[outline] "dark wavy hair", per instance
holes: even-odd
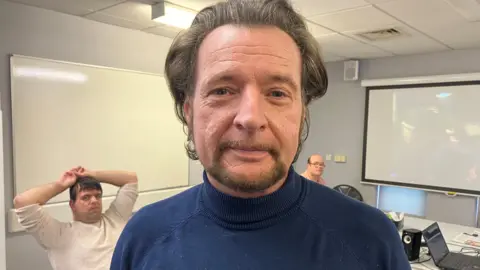
[[[294,40],[300,51],[302,59],[302,97],[305,108],[304,112],[305,116],[302,124],[297,153],[293,161],[296,161],[303,145],[308,136],[310,122],[309,117],[308,105],[314,100],[323,96],[326,92],[328,84],[327,72],[322,59],[318,43],[307,29],[304,18],[294,10],[288,0],[228,0],[205,8],[197,14],[190,28],[179,34],[173,42],[167,55],[165,66],[165,73],[171,94],[174,99],[176,114],[186,129],[187,139],[185,146],[189,159],[198,160],[198,156],[195,150],[193,139],[193,131],[188,127],[183,107],[188,97],[194,96],[194,89],[198,50],[205,37],[215,29],[221,26],[230,24],[244,26],[269,26],[276,27],[284,31]]]
[[[84,190],[99,190],[103,194],[103,190],[101,185],[99,181],[92,177],[86,176],[81,176],[83,177],[78,177],[74,185],[72,185],[69,189],[70,200],[74,202],[76,201],[78,193]]]

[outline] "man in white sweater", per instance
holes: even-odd
[[[77,167],[66,172],[55,182],[28,190],[16,196],[14,200],[14,204],[19,222],[29,233],[33,235],[41,246],[47,250],[51,266],[56,270],[105,270],[109,269],[112,255],[117,241],[124,227],[131,216],[138,195],[137,178],[136,173],[117,171],[88,171],[81,167]],[[49,215],[42,206],[53,197],[61,193],[67,189],[70,191],[70,206],[73,216],[73,222],[60,222]],[[115,199],[103,214],[102,209],[102,191],[101,182],[111,184],[120,188]]]

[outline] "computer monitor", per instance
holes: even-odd
[[[438,264],[449,252],[447,244],[439,227],[438,223],[435,222],[424,230],[422,233],[431,255],[435,263]]]

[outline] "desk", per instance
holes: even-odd
[[[438,222],[439,226],[446,241],[450,250],[454,252],[459,252],[462,248],[467,246],[452,242],[452,239],[461,233],[466,232],[472,232],[478,228],[459,225],[441,222]],[[404,224],[404,229],[411,228],[422,230],[430,225],[436,221],[424,219],[411,217],[405,217]],[[412,270],[416,269],[421,270],[438,269],[435,265],[432,259],[422,264],[412,264]]]

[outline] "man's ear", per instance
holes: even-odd
[[[187,123],[187,126],[189,126],[191,125],[192,109],[191,99],[188,97],[187,97],[183,105],[184,116]]]
[[[73,210],[74,208],[74,201],[72,200],[70,200],[69,203],[70,208]]]

